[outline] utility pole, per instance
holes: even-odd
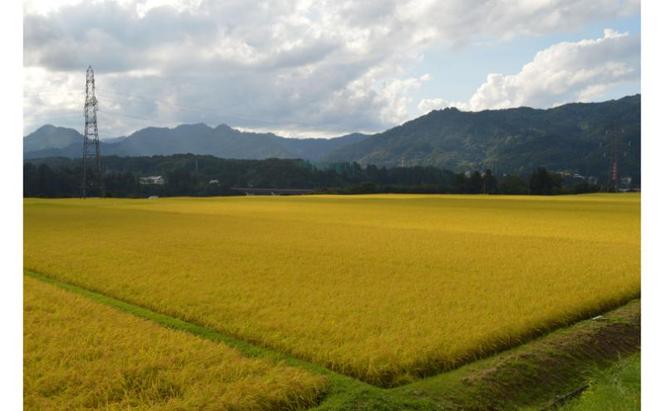
[[[86,82],[85,86],[86,92],[84,107],[85,125],[83,142],[82,165],[82,198],[86,198],[88,193],[88,188],[96,185],[100,196],[104,197],[104,190],[102,178],[102,170],[100,148],[97,121],[97,100],[95,96],[95,87],[94,72],[91,66],[89,66],[86,73]],[[91,171],[95,174],[91,176],[87,174]]]

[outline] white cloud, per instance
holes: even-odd
[[[486,80],[467,101],[453,104],[461,109],[477,111],[487,109],[497,109],[524,106],[546,108],[569,102],[581,102],[590,101],[600,96],[612,87],[623,82],[636,81],[640,80],[640,36],[617,32],[606,28],[602,38],[559,43],[537,53],[533,60],[522,67],[520,73],[508,75],[492,73],[488,75]],[[418,106],[423,113],[447,103],[441,99],[425,99]]]
[[[102,107],[100,132],[106,136],[124,134],[143,126],[202,121],[213,125],[223,122],[239,127],[303,131],[318,134],[381,130],[406,120],[413,93],[428,78],[416,77],[406,71],[434,42],[460,46],[472,41],[509,38],[575,29],[586,23],[638,11],[638,2],[618,0],[567,0],[535,1],[480,0],[469,6],[465,0],[393,0],[352,2],[293,0],[256,1],[242,0],[123,0],[119,1],[29,0],[24,3],[25,127],[27,132],[48,121],[68,125],[56,117],[81,114],[67,109],[75,106],[87,64],[92,64],[98,75],[98,91]],[[496,84],[508,81],[505,76],[493,78]],[[600,86],[583,91],[589,97]],[[615,74],[626,67],[609,67]],[[509,91],[496,98],[510,99]]]

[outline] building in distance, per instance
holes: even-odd
[[[146,185],[164,185],[165,181],[163,177],[161,176],[147,176],[143,177],[139,177],[139,184]]]

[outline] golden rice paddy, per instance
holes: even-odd
[[[325,379],[302,370],[273,363],[266,360],[246,358],[228,347],[181,332],[167,329],[31,278],[25,276],[24,347],[24,409],[45,410],[99,409],[148,409],[171,410],[194,409],[229,410],[262,410],[303,408],[314,404],[325,387]]]
[[[236,337],[294,355],[375,384],[388,385],[406,382],[516,343],[546,329],[601,311],[640,294],[640,196],[636,194],[575,196],[410,196],[406,195],[192,198],[145,200],[53,200],[25,199],[25,268],[223,332]]]

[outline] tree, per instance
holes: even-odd
[[[453,188],[453,192],[456,193],[465,193],[466,185],[466,178],[464,174],[462,173],[457,173],[459,174],[455,174]]]
[[[495,194],[497,191],[497,182],[496,178],[492,174],[491,169],[486,169],[482,178],[482,192],[485,194]]]
[[[559,174],[550,173],[540,168],[531,176],[530,185],[517,176],[495,177],[489,168],[481,174],[477,171],[467,174],[455,174],[450,171],[428,166],[399,167],[389,168],[353,163],[342,163],[327,165],[316,165],[300,160],[290,159],[234,160],[188,154],[170,156],[130,157],[109,156],[104,158],[105,172],[103,177],[107,195],[114,197],[131,197],[155,195],[164,196],[201,196],[238,194],[231,187],[296,188],[309,188],[320,192],[357,193],[465,193],[548,194],[583,192],[597,188],[586,185],[572,186],[569,180],[564,183]],[[58,197],[78,197],[81,193],[81,164],[79,159],[49,158],[24,163],[23,183],[25,196]],[[165,185],[139,184],[141,176],[163,176],[166,181]]]
[[[510,175],[501,177],[500,182],[498,187],[498,191],[503,194],[528,194],[529,188],[527,183],[523,179],[518,176],[514,175]]]
[[[532,173],[529,182],[529,194],[549,195],[559,193],[561,186],[561,181],[559,176],[552,176],[544,167],[540,167]]]
[[[481,193],[483,188],[483,179],[481,175],[478,171],[474,171],[466,182],[466,193],[475,194]]]

